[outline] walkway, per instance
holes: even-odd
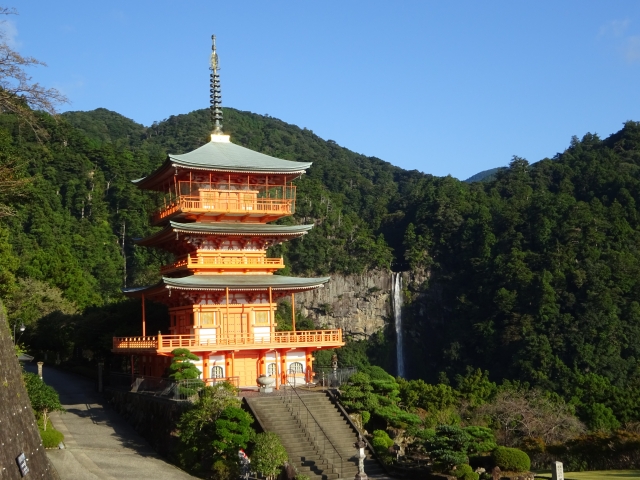
[[[76,375],[49,368],[45,365],[43,375],[45,382],[57,390],[66,413],[52,415],[52,421],[55,427],[65,435],[65,450],[47,450],[49,458],[57,470],[62,480],[124,480],[128,479],[137,480],[186,480],[196,478],[189,475],[161,459],[142,437],[137,434],[132,427],[107,405],[96,391],[94,382]],[[27,365],[26,370],[35,371],[35,365]]]

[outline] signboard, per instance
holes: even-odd
[[[21,474],[22,478],[23,477],[29,472],[29,469],[26,462],[26,457],[24,453],[21,453],[16,459],[16,461],[19,467]]]
[[[564,480],[563,466],[562,462],[554,461],[552,467],[552,479],[555,480]]]

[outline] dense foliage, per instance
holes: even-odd
[[[28,396],[32,407],[37,417],[41,420],[43,432],[50,426],[49,415],[57,410],[61,412],[65,411],[60,402],[58,394],[54,388],[46,384],[37,374],[24,372],[23,377]]]
[[[213,469],[222,475],[223,470],[231,477],[237,472],[237,452],[239,448],[246,448],[253,431],[251,424],[253,420],[250,415],[240,408],[240,402],[237,397],[237,391],[232,385],[226,382],[219,382],[213,386],[201,388],[196,402],[188,407],[181,416],[177,426],[179,439],[178,460],[182,467],[190,471],[202,474]]]
[[[288,462],[288,455],[277,434],[273,432],[264,432],[256,435],[252,452],[252,468],[269,480],[273,479],[277,476],[285,462]]]
[[[407,285],[405,315],[408,375],[443,385],[471,367],[489,371],[492,380],[513,379],[559,394],[592,429],[609,429],[640,418],[640,409],[634,399],[640,394],[640,374],[635,363],[640,354],[639,320],[640,226],[637,205],[640,195],[640,124],[628,121],[622,130],[603,141],[591,133],[572,141],[567,151],[532,165],[517,156],[508,167],[493,173],[495,178],[473,183],[404,171],[378,159],[355,154],[308,131],[269,117],[226,109],[226,128],[237,143],[285,159],[314,161],[308,174],[298,181],[298,212],[284,222],[315,223],[315,229],[305,238],[276,247],[272,255],[284,255],[290,274],[354,273],[373,268],[409,268],[427,281]],[[68,113],[58,120],[36,113],[48,135],[37,138],[32,129],[24,129],[12,114],[0,114],[0,166],[7,167],[21,184],[23,197],[1,198],[15,213],[0,222],[0,293],[10,306],[10,319],[24,321],[28,328],[23,339],[32,348],[69,354],[82,348],[108,355],[110,336],[138,333],[138,305],[122,302],[120,287],[147,284],[157,279],[158,266],[169,259],[162,252],[134,247],[132,238],[151,233],[147,218],[156,205],[154,196],[137,190],[129,181],[148,174],[164,160],[167,151],[182,153],[205,143],[209,128],[204,110],[175,116],[146,128],[107,109]],[[376,348],[353,348],[348,355],[359,363],[371,359],[391,369],[392,338],[375,337]],[[166,315],[161,307],[156,307],[154,331],[166,327]],[[284,305],[278,317],[286,321],[290,313]]]

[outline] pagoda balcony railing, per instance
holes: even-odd
[[[331,330],[321,330],[277,332],[262,334],[248,334],[244,333],[220,335],[216,337],[191,335],[162,335],[142,337],[113,337],[113,351],[148,350],[153,350],[169,352],[176,348],[187,348],[197,351],[201,349],[225,349],[225,347],[266,348],[276,348],[300,346],[340,346],[343,342],[341,328]]]
[[[228,214],[239,215],[243,214],[257,216],[286,216],[295,213],[295,186],[286,188],[286,195],[280,198],[261,197],[259,191],[255,190],[200,190],[197,195],[189,195],[181,194],[174,198],[166,205],[158,210],[152,217],[152,222],[157,223],[179,212],[185,213],[221,215]]]
[[[199,253],[195,255],[188,254],[180,257],[171,264],[161,267],[161,274],[181,269],[222,269],[226,270],[231,269],[257,269],[264,268],[275,269],[284,268],[284,260],[281,258],[268,258],[261,256],[235,256],[215,254]]]

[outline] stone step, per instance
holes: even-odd
[[[293,465],[302,473],[308,475],[311,479],[334,480],[341,478],[353,478],[357,472],[357,461],[353,458],[356,452],[353,445],[357,440],[357,433],[327,396],[323,394],[301,394],[302,404],[294,392],[289,404],[284,397],[255,397],[247,398],[247,403],[260,419],[265,429],[279,435]],[[384,473],[375,459],[369,458],[365,460],[365,471]],[[309,422],[309,435],[302,426],[303,422]],[[314,418],[307,417],[306,411],[307,407]],[[293,412],[300,413],[300,422]]]

